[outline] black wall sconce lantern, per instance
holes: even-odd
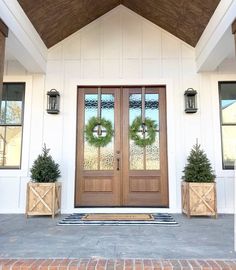
[[[196,113],[197,111],[197,91],[192,88],[188,88],[185,92],[184,94],[185,98],[185,112],[188,113]]]
[[[60,95],[58,91],[55,89],[51,89],[51,90],[47,92],[47,113],[52,114],[58,114],[59,112],[60,99]]]

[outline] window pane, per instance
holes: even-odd
[[[130,159],[130,170],[143,170],[144,168],[144,148],[136,145],[134,141],[130,139],[130,147],[129,151]],[[142,115],[142,100],[141,91],[140,89],[140,94],[130,94],[129,99],[129,125],[132,125],[132,123],[136,117],[138,117]],[[138,135],[142,136],[141,129]]]
[[[133,140],[130,140],[130,170],[144,170],[144,148],[136,145]]]
[[[159,144],[159,133],[156,133],[156,137],[155,141],[152,145],[148,145],[146,148],[146,170],[159,170],[160,168],[160,157],[159,153],[160,149]]]
[[[223,165],[223,169],[232,169],[234,165],[234,162],[236,158],[236,125],[235,127],[236,121],[236,82],[222,82],[219,84],[220,90],[220,99],[222,127],[222,135]]]
[[[101,117],[107,119],[105,120],[109,120],[112,124],[112,125],[114,129],[114,95],[112,94],[102,94],[101,97]]]
[[[141,94],[142,93],[138,94],[132,94],[130,95],[129,106],[129,125],[131,125],[133,121],[136,117],[141,116],[142,106]],[[141,89],[140,91],[141,92]]]
[[[84,169],[87,170],[97,170],[98,168],[98,148],[89,144],[88,143],[85,138],[85,135],[84,137]],[[85,107],[84,114],[85,112],[84,127],[85,127],[90,119],[93,117],[97,117],[98,105],[98,95],[96,94],[86,94],[85,97]]]
[[[114,137],[109,144],[104,147],[96,147],[91,145],[87,142],[84,137],[84,170],[113,170],[114,156]],[[113,128],[114,128],[114,94],[101,94],[101,117],[107,120],[111,121]],[[98,99],[99,98],[98,94],[86,94],[85,97],[85,126],[92,117],[98,117]],[[101,130],[104,132],[102,133],[105,137],[105,130]]]
[[[112,141],[104,147],[100,147],[100,170],[113,170],[114,164],[114,138],[112,138]]]
[[[159,94],[146,94],[145,97],[145,116],[150,119],[155,121],[158,126],[158,130],[159,128]]]
[[[114,138],[112,138],[112,140],[109,144],[104,147],[100,147],[100,159],[99,157],[100,163],[100,170],[113,170],[114,165]],[[112,123],[113,131],[114,129],[114,95],[112,94],[102,94],[101,97],[101,117],[104,118]]]
[[[234,166],[234,162],[236,159],[236,126],[224,126],[222,127],[223,145],[223,158],[224,168],[231,168]]]
[[[18,168],[20,167],[21,157],[22,131],[23,117],[24,95],[25,83],[3,83],[3,90],[0,105],[0,167],[11,167]]]
[[[152,120],[157,124],[156,139],[154,143],[145,147],[141,147],[136,145],[134,141],[130,139],[130,152],[129,150],[130,158],[130,170],[160,170],[159,151],[159,132],[158,134],[159,126],[159,94],[151,93],[146,93],[144,99],[145,97],[145,106],[144,110],[145,118],[148,118]],[[129,124],[131,125],[135,118],[142,115],[142,100],[141,89],[139,94],[130,94],[129,101]],[[144,135],[140,126],[138,133],[141,138],[145,138],[146,134]]]
[[[6,124],[21,124],[22,120],[22,112],[24,89],[24,84],[7,84],[7,91],[6,96],[7,100],[6,105]]]
[[[236,83],[221,83],[220,86],[221,103],[222,121],[223,124],[227,124],[236,123]]]
[[[5,117],[6,101],[6,84],[3,84],[2,97],[0,97],[2,101],[0,103],[0,124],[4,124],[5,122]]]
[[[4,153],[5,137],[5,127],[0,127],[0,166],[4,166]]]
[[[98,148],[89,144],[88,143],[84,137],[84,170],[98,170]]]
[[[151,145],[146,146],[146,170],[156,170],[160,169],[159,152],[159,134],[160,133],[156,132],[156,138],[155,142]],[[154,120],[157,125],[157,129],[159,130],[159,95],[157,94],[146,94],[145,97],[145,113],[146,117],[152,119],[150,120]]]
[[[6,127],[6,135],[5,154],[5,166],[9,166],[18,167],[20,166],[21,148],[21,147],[22,127]]]
[[[93,117],[97,117],[98,105],[98,95],[96,94],[86,94],[85,97],[85,115],[85,120],[84,124],[87,125],[88,121]]]

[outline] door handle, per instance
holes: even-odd
[[[120,158],[117,158],[117,171],[121,170],[120,169]]]

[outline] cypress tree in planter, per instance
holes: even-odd
[[[216,201],[216,192],[215,175],[212,169],[211,164],[204,151],[200,147],[200,146],[197,142],[193,147],[187,159],[187,164],[183,171],[184,174],[182,178],[184,180],[182,183],[182,211],[189,216],[201,216],[199,215],[215,216],[215,218],[217,214]]]
[[[30,171],[31,173],[31,181],[27,185],[27,196],[26,215],[50,215],[54,218],[55,214],[60,213],[61,188],[61,184],[56,181],[60,176],[59,166],[52,158],[49,154],[50,149],[47,149],[45,144],[42,150],[42,154],[38,156],[34,162],[32,167]]]

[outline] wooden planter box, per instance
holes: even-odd
[[[193,216],[212,216],[217,217],[217,213],[216,188],[216,183],[201,183],[185,182],[183,181],[181,185],[182,193],[182,212],[188,216],[188,217]]]
[[[39,183],[29,182],[27,185],[27,190],[26,211],[26,216],[41,215],[51,215],[53,219],[56,214],[60,213],[61,203],[61,183]]]

